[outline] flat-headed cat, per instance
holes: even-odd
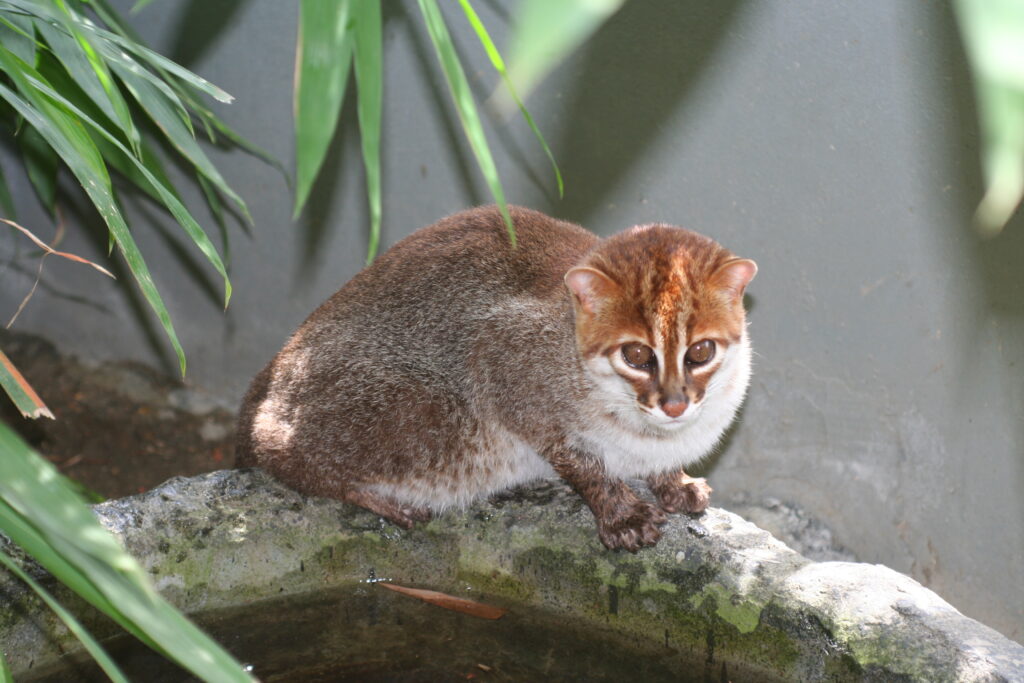
[[[657,542],[668,511],[702,512],[712,489],[683,470],[713,450],[743,399],[750,376],[750,354],[742,297],[757,268],[753,261],[738,258],[706,236],[663,224],[641,225],[603,240],[577,226],[530,210],[511,207],[518,244],[513,248],[498,210],[488,206],[453,215],[400,241],[318,308],[253,382],[242,405],[237,442],[238,466],[259,466],[302,493],[332,497],[362,506],[405,528],[438,512],[522,483],[557,474],[579,493],[593,512],[601,541],[609,548],[634,551]],[[658,503],[644,502],[623,480],[645,477]]]

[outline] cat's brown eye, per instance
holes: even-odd
[[[649,370],[654,364],[656,359],[653,350],[648,346],[638,343],[630,343],[622,346],[621,352],[623,357],[627,364],[634,368],[644,370]]]
[[[687,364],[692,365],[702,365],[708,362],[714,357],[716,349],[714,341],[710,340],[703,340],[690,346],[687,351],[685,357]]]

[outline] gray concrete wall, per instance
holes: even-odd
[[[968,78],[950,10],[945,2],[888,3],[634,0],[545,84],[529,103],[566,173],[566,199],[555,198],[545,160],[521,120],[489,122],[509,198],[607,234],[636,223],[663,220],[704,231],[762,267],[750,291],[756,373],[742,421],[708,471],[720,498],[773,496],[799,504],[833,528],[837,540],[861,558],[907,572],[964,611],[1020,641],[1024,636],[1024,232],[1024,220],[1016,219],[999,240],[980,242],[967,227],[979,191],[976,126]],[[167,219],[144,202],[126,199],[140,245],[147,254],[189,355],[189,379],[234,405],[248,381],[313,307],[359,270],[365,249],[367,219],[352,107],[305,218],[290,222],[291,195],[275,170],[236,151],[215,154],[227,179],[248,200],[257,223],[250,238],[235,229],[230,243],[235,300],[224,315],[214,294],[191,274],[200,260]],[[386,29],[384,243],[389,244],[446,214],[490,200],[453,120],[430,45],[412,2],[389,2]],[[152,3],[134,21],[153,43],[236,95],[237,103],[218,109],[236,128],[286,161],[292,157],[290,97],[296,9],[289,1]],[[136,316],[138,301],[81,266],[48,260],[43,287],[17,323],[87,357],[127,357],[168,363],[167,347],[149,316]],[[21,241],[5,233],[0,238],[0,311],[8,316],[31,283],[32,262],[8,263]],[[482,96],[496,81],[463,21],[446,3],[458,44],[479,67],[469,73]],[[69,210],[66,249],[99,256],[102,249],[79,228],[96,222]],[[25,184],[16,186],[22,220],[45,235],[48,229]],[[508,27],[505,2],[476,3],[499,40]],[[8,179],[17,177],[12,161],[1,159]],[[216,286],[211,270],[199,264],[204,279]]]

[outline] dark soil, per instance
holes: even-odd
[[[57,419],[24,420],[9,399],[0,391],[0,418],[14,429],[64,474],[106,499],[143,492],[176,475],[188,476],[232,466],[234,414],[215,405],[205,394],[138,362],[118,362],[91,365],[61,354],[54,345],[36,336],[0,332],[0,346],[54,414]]]

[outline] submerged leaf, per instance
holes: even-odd
[[[383,583],[376,584],[393,591],[414,597],[442,608],[467,614],[477,617],[492,620],[498,619],[508,612],[508,610],[439,592],[430,590],[411,588],[389,583]]]

